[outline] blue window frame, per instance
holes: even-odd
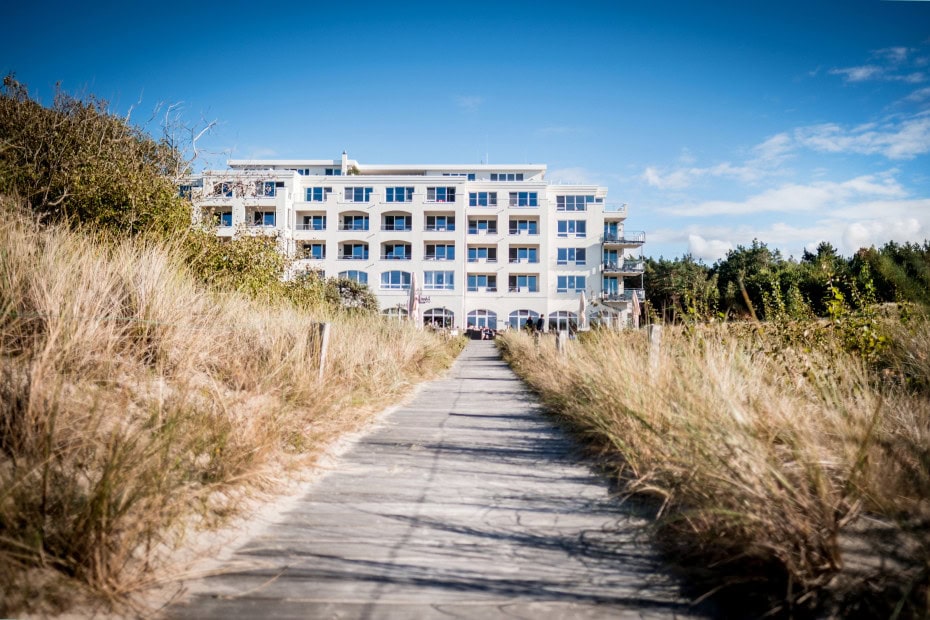
[[[373,187],[346,187],[344,193],[345,201],[350,202],[370,202],[370,196],[373,190]]]
[[[454,271],[424,271],[424,289],[435,290],[454,290]]]
[[[511,247],[509,250],[510,263],[538,263],[538,249],[535,247]]]
[[[595,202],[595,197],[592,195],[565,195],[565,196],[556,196],[557,210],[560,211],[586,211],[586,204]]]
[[[358,270],[347,270],[339,273],[338,276],[341,278],[347,279],[363,284],[367,285],[368,281],[368,276],[367,272]]]
[[[405,289],[409,290],[411,283],[411,275],[409,272],[399,271],[393,271],[383,272],[381,275],[381,288],[386,289]]]
[[[343,215],[341,230],[350,230],[365,231],[369,230],[369,217],[366,215]]]
[[[497,247],[468,247],[468,262],[477,262],[481,261],[490,262],[496,262],[497,258]]]
[[[496,219],[491,220],[485,219],[473,219],[469,221],[469,225],[468,234],[478,234],[484,232],[491,234],[497,233],[497,223]]]
[[[563,275],[557,276],[557,292],[581,292],[585,290],[586,286],[586,276]]]
[[[516,310],[518,311],[511,312],[509,316],[509,326],[513,329],[522,329],[529,320],[535,326],[536,322],[540,315],[536,312],[531,310]]]
[[[324,173],[325,176],[341,176],[342,172],[341,168],[325,168]]]
[[[222,212],[218,214],[219,216],[219,226],[224,227],[232,227],[232,212]]]
[[[426,215],[426,225],[425,227],[427,231],[455,231],[455,216],[435,215]]]
[[[586,260],[586,248],[558,248],[557,253],[557,264],[562,265],[572,263],[579,265],[585,264]]]
[[[388,231],[411,231],[411,223],[412,219],[410,215],[385,215],[384,218],[383,230]]]
[[[367,260],[369,256],[369,251],[367,243],[344,243],[342,246],[342,253],[339,258],[346,260]]]
[[[326,256],[326,246],[324,242],[317,242],[313,243],[307,243],[303,245],[303,248],[305,257],[316,260],[323,260]]]
[[[468,274],[468,290],[474,292],[482,290],[493,292],[497,291],[497,276],[488,274]]]
[[[275,211],[257,211],[253,213],[253,226],[264,227],[275,227]]]
[[[509,288],[510,292],[538,292],[538,275],[522,274],[514,274],[509,276]]]
[[[491,181],[523,181],[524,177],[523,173],[491,173]]]
[[[427,190],[427,202],[455,202],[455,187],[429,187]]]
[[[510,192],[509,197],[509,206],[514,207],[537,207],[538,203],[537,192]]]
[[[557,224],[558,237],[570,237],[572,236],[582,238],[586,236],[586,220],[559,220]]]
[[[469,195],[469,206],[492,207],[497,206],[497,192],[471,192]]]
[[[515,235],[521,234],[538,235],[538,222],[535,220],[512,220],[510,222],[510,234]]]
[[[322,202],[327,200],[332,191],[332,187],[311,187],[306,189],[306,202]]]
[[[411,202],[413,199],[413,195],[414,187],[388,187],[386,190],[385,202]]]
[[[454,244],[427,244],[425,259],[430,260],[443,260],[450,261],[455,259],[455,248]]]
[[[409,244],[401,243],[384,243],[384,254],[382,258],[386,260],[409,260],[411,257],[411,249]]]
[[[320,231],[326,229],[326,215],[312,215],[303,217],[303,224],[301,228],[303,230],[309,230]]]

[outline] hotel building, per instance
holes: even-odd
[[[276,235],[283,252],[295,259],[294,269],[310,269],[366,283],[376,295],[384,314],[407,315],[411,284],[419,293],[418,313],[424,322],[457,327],[518,327],[541,316],[549,329],[585,324],[589,319],[619,327],[628,323],[634,295],[641,301],[644,233],[625,231],[626,206],[607,203],[607,187],[546,182],[546,165],[369,165],[350,160],[344,152],[340,160],[230,160],[228,170],[204,172],[180,188],[193,199],[195,223],[214,223],[221,238],[244,233]],[[624,280],[638,283],[625,289]]]

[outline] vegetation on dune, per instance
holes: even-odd
[[[659,352],[650,356],[643,332],[589,331],[560,356],[546,339],[537,347],[525,334],[507,333],[500,344],[510,364],[538,391],[549,408],[567,424],[614,470],[625,493],[655,500],[657,539],[702,592],[721,591],[723,602],[733,602],[750,593],[767,595],[761,603],[787,615],[822,614],[922,617],[930,613],[930,396],[930,322],[923,314],[856,312],[833,297],[825,303],[833,309],[831,321],[780,320],[762,323],[691,324],[666,328]]]
[[[190,211],[166,175],[177,171],[177,153],[106,112],[103,102],[82,102],[60,95],[48,110],[28,98],[25,89],[7,77],[0,101],[0,426],[0,613],[54,613],[70,606],[79,592],[96,601],[127,602],[126,594],[146,585],[192,523],[212,524],[235,512],[242,494],[272,488],[294,468],[312,461],[331,439],[362,424],[370,413],[452,362],[458,343],[379,317],[373,295],[363,286],[311,274],[283,282],[285,263],[271,240],[249,236],[224,244],[208,231],[190,230]],[[331,322],[330,348],[323,377],[319,377],[318,323]]]

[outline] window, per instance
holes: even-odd
[[[426,215],[426,225],[425,229],[428,231],[455,231],[455,216],[437,215]]]
[[[427,244],[426,247],[425,260],[437,260],[450,261],[455,259],[455,244]]]
[[[586,280],[585,276],[569,276],[561,275],[557,277],[557,292],[580,292],[584,291],[586,287],[585,280]]]
[[[571,263],[582,265],[586,262],[586,248],[558,248],[557,253],[557,264],[564,265]]]
[[[604,249],[603,254],[603,261],[605,268],[610,268],[615,269],[619,267],[621,255],[619,251],[615,249]]]
[[[347,202],[369,202],[372,191],[372,187],[346,187],[344,195]]]
[[[619,295],[619,279],[616,277],[604,277],[602,285],[603,293],[609,295]]]
[[[368,281],[368,276],[367,272],[363,271],[355,270],[346,270],[348,271],[343,271],[338,274],[338,277],[351,280],[359,283],[367,285]]]
[[[213,196],[232,197],[233,195],[233,184],[229,182],[218,182],[213,185]]]
[[[389,271],[381,274],[381,288],[386,289],[405,289],[409,290],[411,282],[411,275],[409,272],[399,271]]]
[[[310,174],[310,169],[308,168],[302,168],[298,169],[291,169],[294,171],[298,173],[298,175],[303,176],[309,176]]]
[[[273,181],[257,181],[255,189],[257,197],[274,197],[276,194],[276,189],[279,187],[283,188],[284,186],[283,182],[277,183]]]
[[[492,311],[481,309],[469,312],[467,316],[467,323],[468,327],[486,328],[497,329],[497,321],[496,314]]]
[[[311,187],[306,189],[306,202],[321,202],[326,201],[328,197],[332,192],[332,187]]]
[[[496,292],[497,288],[497,276],[490,274],[468,274],[468,291],[476,292],[480,291],[491,292]]]
[[[496,219],[469,219],[469,225],[468,234],[497,234],[497,220]]]
[[[582,238],[586,236],[586,220],[558,220],[558,237],[570,237],[572,236]]]
[[[186,198],[191,198],[192,194],[192,185],[179,185],[179,197]]]
[[[469,195],[469,206],[477,206],[486,207],[490,206],[492,207],[497,206],[497,192],[471,192]]]
[[[324,173],[325,176],[341,176],[342,172],[341,168],[325,168]]]
[[[510,224],[509,231],[511,235],[518,235],[523,234],[534,235],[538,235],[538,221],[536,220],[510,219]]]
[[[468,247],[468,262],[490,262],[492,263],[497,261],[497,247],[473,246]]]
[[[442,173],[442,176],[449,177],[465,177],[469,181],[476,181],[476,173]]]
[[[411,215],[383,215],[384,223],[381,230],[390,231],[411,231]]]
[[[343,218],[341,228],[343,230],[348,230],[365,231],[369,230],[369,217],[366,215],[344,215]]]
[[[431,290],[454,290],[454,271],[424,271],[424,289]]]
[[[509,263],[538,263],[538,249],[535,247],[511,247],[509,250]]]
[[[538,292],[538,275],[517,274],[509,275],[509,292]]]
[[[455,187],[429,187],[427,190],[427,202],[455,202]]]
[[[522,329],[527,322],[531,322],[535,328],[536,322],[540,315],[538,313],[531,310],[519,310],[512,312],[509,316],[509,326],[513,329]]]
[[[434,308],[426,311],[423,313],[424,324],[428,325],[432,324],[433,326],[445,328],[452,328],[454,325],[454,313],[446,308]]]
[[[303,223],[299,228],[299,230],[311,230],[318,231],[326,229],[326,215],[311,215],[303,217]]]
[[[523,173],[491,173],[491,181],[523,181],[524,177]]]
[[[560,330],[574,331],[577,327],[577,315],[574,313],[566,311],[557,311],[559,312],[554,312],[549,315],[549,327],[550,331],[562,331]]]
[[[253,226],[260,227],[275,227],[275,211],[257,211],[253,213]]]
[[[411,257],[411,245],[404,243],[389,243],[391,242],[383,244],[384,251],[382,258],[386,260],[409,260]]]
[[[315,242],[313,243],[307,243],[303,244],[303,257],[318,260],[323,260],[326,256],[326,247],[324,242]]]
[[[341,244],[342,250],[339,258],[345,260],[367,260],[369,257],[368,243],[349,243],[345,243]]]
[[[385,202],[412,202],[414,187],[388,187],[386,190]]]
[[[509,197],[509,206],[514,207],[538,207],[537,192],[510,192]]]
[[[232,211],[226,211],[218,212],[212,211],[208,211],[205,215],[210,219],[212,226],[227,227],[232,227]]]
[[[557,211],[586,211],[586,204],[595,202],[595,197],[592,195],[570,195],[566,196],[556,196]]]

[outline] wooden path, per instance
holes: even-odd
[[[688,616],[691,611],[643,538],[638,519],[609,497],[607,484],[576,457],[570,441],[543,416],[533,396],[501,360],[492,342],[471,342],[446,376],[425,386],[408,406],[396,410],[345,454],[337,467],[320,479],[292,509],[237,551],[223,574],[190,583],[188,596],[165,612],[172,618],[595,618]]]

